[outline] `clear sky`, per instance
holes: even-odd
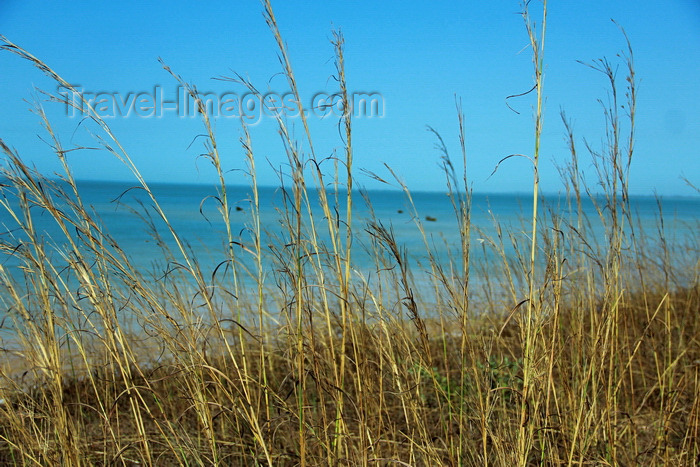
[[[318,2],[272,1],[306,106],[314,96],[336,92],[331,30],[341,28],[346,40],[346,68],[349,91],[380,94],[383,101],[383,116],[354,120],[355,167],[387,176],[386,162],[415,190],[444,190],[434,136],[425,130],[428,124],[441,133],[454,159],[460,160],[454,95],[461,97],[466,120],[469,177],[476,191],[497,192],[528,191],[533,180],[527,159],[510,159],[489,179],[498,160],[512,153],[533,154],[533,94],[507,101],[519,114],[507,108],[505,97],[531,89],[533,74],[528,43],[518,1],[332,1]],[[577,136],[582,168],[594,176],[583,138],[595,149],[602,146],[604,117],[598,98],[606,101],[609,89],[604,76],[577,62],[605,58],[620,64],[619,77],[624,78],[624,64],[615,56],[625,48],[625,39],[611,19],[624,27],[633,45],[639,88],[637,135],[631,185],[634,194],[694,195],[681,176],[700,186],[700,4],[697,0],[642,1],[589,0],[584,2],[550,1],[545,56],[545,117],[540,170],[543,189],[552,192],[561,188],[556,168],[569,158],[560,112],[565,109]],[[245,94],[241,85],[211,79],[236,73],[246,76],[260,89],[282,95],[290,90],[280,72],[276,46],[263,17],[259,1],[197,2],[51,2],[28,0],[0,0],[0,33],[40,58],[70,82],[92,93],[107,93],[126,102],[138,93],[158,94],[170,102],[178,97],[177,84],[159,65],[158,56],[185,79],[218,96],[228,93]],[[207,162],[196,156],[203,151],[202,140],[191,141],[202,131],[201,121],[164,110],[160,117],[121,116],[107,119],[147,180],[205,183],[215,180]],[[45,137],[36,116],[28,112],[34,86],[56,93],[56,86],[28,64],[10,53],[0,53],[0,138],[47,174],[59,168],[55,157],[39,137]],[[281,167],[286,159],[273,119],[264,116],[251,129],[261,184],[277,184],[272,167]],[[245,168],[238,119],[221,116],[214,123],[230,182],[247,183],[238,169]],[[70,155],[77,179],[130,179],[129,174],[104,151],[76,151]],[[47,104],[47,110],[64,145],[96,146],[77,118],[69,118],[61,104]],[[336,118],[310,117],[318,158],[341,148]],[[288,116],[297,136],[302,137],[300,119]],[[358,184],[377,187],[357,170]],[[542,2],[532,0],[530,8],[538,17]]]

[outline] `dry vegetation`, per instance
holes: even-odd
[[[276,245],[263,246],[253,143],[245,126],[241,142],[250,177],[251,205],[248,236],[240,239],[231,230],[217,270],[203,270],[104,121],[94,114],[89,119],[101,129],[104,148],[127,165],[167,228],[153,235],[171,238],[177,248],[163,251],[167,280],[156,281],[135,266],[82,201],[63,148],[40,107],[36,107],[65,170],[60,184],[32,171],[4,141],[3,219],[7,230],[0,238],[0,248],[20,264],[23,280],[0,265],[3,328],[12,331],[3,348],[0,387],[0,462],[4,465],[626,465],[695,465],[700,457],[700,296],[697,239],[674,245],[665,239],[661,222],[657,235],[646,235],[636,223],[628,199],[628,171],[633,151],[636,90],[631,48],[620,58],[627,77],[621,86],[607,60],[591,64],[610,80],[606,143],[600,150],[587,148],[599,175],[591,187],[604,189],[604,197],[592,196],[580,173],[575,138],[570,131],[571,161],[561,171],[568,205],[551,208],[541,203],[535,176],[530,243],[516,245],[515,257],[504,252],[515,236],[503,231],[486,241],[503,253],[478,300],[469,276],[486,270],[471,260],[470,196],[462,115],[458,119],[464,174],[457,175],[446,149],[443,164],[459,228],[461,251],[430,265],[431,287],[415,285],[402,243],[379,219],[353,220],[352,129],[350,115],[339,122],[345,151],[329,176],[316,164],[312,138],[302,112],[305,153],[291,137],[284,119],[277,120],[290,165],[282,222],[287,230]],[[544,29],[535,30],[526,11],[524,17],[532,46],[537,96],[533,163],[537,166],[542,117]],[[369,284],[353,271],[353,240],[361,230],[369,233],[379,281]],[[230,207],[214,131],[204,111],[207,156],[221,177],[217,199],[227,227]],[[264,7],[290,88],[299,97],[290,62],[269,2]],[[2,49],[28,60],[68,89],[70,85],[32,55],[3,38]],[[32,219],[49,215],[64,234],[60,242],[48,244]],[[592,199],[605,230],[605,238],[594,238],[581,204]],[[334,35],[339,87],[346,101],[342,35]],[[197,91],[174,74],[196,100]],[[241,287],[243,277],[258,287]]]

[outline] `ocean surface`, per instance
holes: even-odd
[[[365,196],[371,201],[371,207],[358,192],[353,197],[353,269],[356,275],[370,276],[378,269],[371,252],[373,243],[367,228],[370,222],[379,223],[392,232],[401,252],[406,254],[417,277],[428,273],[428,250],[438,261],[445,262],[449,257],[461,259],[459,229],[452,202],[445,192],[411,192],[413,206],[401,191],[368,191]],[[82,202],[93,210],[99,222],[127,254],[138,269],[155,272],[167,270],[168,264],[180,261],[174,239],[155,211],[144,191],[121,182],[78,182]],[[175,184],[150,184],[151,188],[172,226],[197,258],[206,277],[226,258],[227,244],[226,230],[215,197],[219,195],[215,186]],[[515,256],[514,242],[526,245],[530,237],[531,196],[526,194],[479,194],[472,195],[471,226],[472,261],[487,264],[499,261],[498,234],[500,228],[506,255]],[[682,244],[695,241],[700,223],[700,197],[637,197],[630,200],[638,235],[642,229],[649,237],[660,237],[662,232],[668,244]],[[263,232],[262,249],[269,254],[271,244],[279,249],[292,241],[283,220],[285,212],[290,212],[291,203],[280,188],[260,187],[259,191],[260,225]],[[255,224],[252,217],[251,188],[244,186],[228,186],[231,224],[237,254],[244,266],[254,267],[253,259],[240,245],[253,249],[252,234]],[[34,224],[58,264],[62,261],[60,252],[66,241],[55,221],[38,207],[31,210]],[[577,209],[568,207],[565,196],[544,196],[540,209],[544,226],[551,225],[551,213],[570,219]],[[583,201],[582,210],[590,222],[589,241],[605,242],[605,231],[594,203],[589,199]],[[23,238],[7,209],[0,208],[0,227],[5,245],[19,244]],[[327,224],[318,203],[318,191],[308,190],[319,239],[328,242]],[[0,257],[4,267],[13,277],[22,278],[21,264],[11,249],[6,247]],[[337,204],[331,193],[331,209],[344,241],[345,197],[341,191]],[[278,265],[270,258],[263,261],[267,277],[273,280]],[[145,219],[149,218],[164,243],[157,241]],[[8,192],[5,197],[9,206],[15,210],[19,204]],[[168,259],[162,251],[163,244],[171,249],[174,256]],[[603,215],[609,215],[601,197],[598,202]],[[308,213],[304,213],[304,221],[308,232]],[[663,225],[659,221],[660,205],[663,212]]]

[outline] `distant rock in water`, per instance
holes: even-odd
[[[437,221],[437,218],[430,216],[426,216],[426,221],[434,222]]]
[[[237,207],[235,208],[237,212],[243,211],[243,208],[239,206],[235,206]]]
[[[398,215],[399,214],[401,214],[404,212],[402,211],[404,210],[401,209],[397,210]]]

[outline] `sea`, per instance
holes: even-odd
[[[431,260],[450,265],[451,270],[459,269],[462,256],[460,229],[454,201],[459,199],[444,192],[411,192],[370,190],[354,193],[351,229],[353,236],[351,259],[353,275],[368,281],[381,269],[395,267],[395,253],[378,239],[377,228],[390,233],[398,253],[409,266],[415,281],[429,281],[435,271],[430,266]],[[94,218],[128,256],[134,266],[156,280],[175,265],[183,265],[175,238],[157,213],[153,201],[144,190],[129,183],[83,181],[77,183],[81,201],[93,214]],[[187,251],[196,259],[205,276],[210,275],[228,258],[228,238],[220,210],[221,191],[216,186],[154,183],[149,185],[163,213]],[[483,266],[472,271],[472,281],[505,258],[516,262],[519,248],[527,249],[531,236],[532,194],[472,193],[470,201],[470,260]],[[635,223],[625,230],[674,246],[678,259],[698,266],[697,234],[700,224],[700,197],[632,196],[629,203]],[[267,282],[274,284],[284,265],[283,253],[294,243],[289,226],[295,226],[292,187],[258,187],[259,225],[261,232],[262,264]],[[258,225],[254,216],[253,191],[250,186],[226,186],[234,251],[246,270],[254,270],[255,230]],[[21,282],[28,267],[17,256],[17,249],[26,239],[10,209],[21,216],[14,190],[7,188],[3,190],[5,207],[0,209],[0,239],[3,246],[0,257],[4,271]],[[539,205],[542,233],[554,233],[581,226],[576,220],[577,209],[564,194],[543,196]],[[59,271],[66,263],[66,237],[50,214],[35,205],[29,211],[33,224]],[[611,213],[604,196],[584,197],[580,210],[587,220],[587,242],[604,245],[607,237],[603,220]],[[309,189],[302,208],[302,223],[305,239],[312,234],[309,218],[313,218],[315,234],[321,243],[329,244],[328,221],[320,207],[318,189]],[[345,194],[341,189],[337,196],[331,190],[327,194],[333,223],[338,229],[344,247],[346,231]],[[253,285],[256,274],[241,274],[242,286]],[[69,210],[68,203],[55,197],[57,205]],[[381,265],[377,260],[377,247],[385,261]],[[173,255],[163,254],[166,247]],[[55,182],[66,189],[64,182]]]

